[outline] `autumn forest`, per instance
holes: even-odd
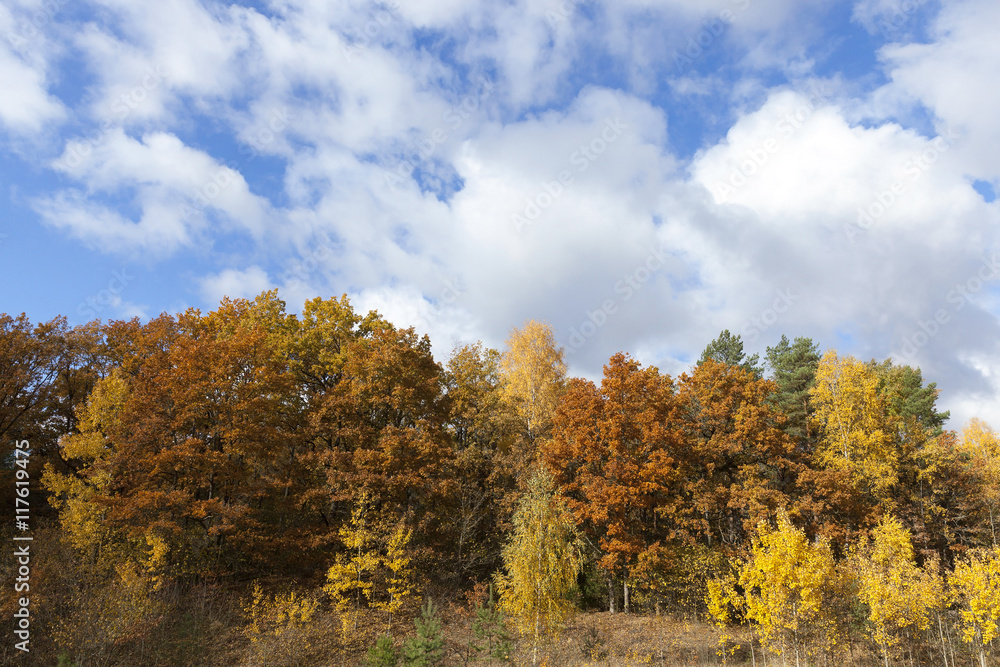
[[[455,347],[446,360],[434,360],[430,340],[372,313],[357,313],[347,298],[313,299],[292,315],[274,290],[252,300],[226,299],[213,311],[69,326],[64,318],[34,324],[25,316],[0,315],[0,425],[4,503],[12,517],[21,480],[30,480],[30,654],[5,641],[0,656],[8,665],[431,665],[518,664],[997,665],[1000,618],[1000,437],[982,420],[951,426],[936,406],[938,390],[919,370],[892,360],[858,360],[800,336],[748,357],[740,337],[723,330],[687,373],[672,377],[621,352],[608,359],[599,382],[568,376],[564,354],[547,324],[531,321],[511,330],[503,351],[476,344]],[[2,616],[15,619],[17,562],[3,560]],[[9,518],[1,531],[9,546],[21,531]],[[679,646],[677,636],[698,629],[697,645]]]

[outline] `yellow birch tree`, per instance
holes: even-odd
[[[890,415],[885,398],[879,391],[879,377],[872,367],[850,356],[839,357],[834,349],[824,353],[817,371],[815,383],[810,392],[815,404],[815,420],[822,430],[822,438],[817,453],[817,463],[826,468],[849,471],[854,487],[883,503],[890,502],[890,490],[898,482],[899,456],[894,439],[898,426]]]
[[[391,534],[373,517],[374,510],[366,495],[362,493],[353,510],[350,524],[341,528],[340,535],[346,550],[327,571],[327,582],[323,589],[333,600],[342,616],[343,632],[347,637],[350,621],[345,613],[353,608],[353,630],[357,630],[359,613],[363,603],[387,613],[391,631],[392,615],[417,594],[414,571],[407,551],[412,533],[400,524]]]
[[[811,655],[819,648],[830,648],[837,643],[837,626],[833,601],[837,594],[839,576],[829,544],[824,539],[811,544],[804,532],[793,526],[787,516],[783,514],[779,516],[777,527],[773,529],[763,524],[758,528],[759,536],[753,539],[749,559],[740,567],[738,581],[744,592],[742,603],[747,618],[755,625],[765,647],[773,653],[782,656],[792,647],[798,665],[803,654]],[[710,596],[709,603],[720,611],[726,607]],[[711,590],[715,598],[719,598],[719,592]]]
[[[501,358],[501,366],[505,395],[513,401],[528,427],[529,437],[534,437],[550,424],[564,387],[566,368],[563,348],[557,346],[551,326],[530,319],[519,329],[512,329],[506,343],[506,348]]]
[[[529,483],[528,491],[522,499],[513,520],[514,530],[502,553],[506,572],[496,575],[500,610],[514,619],[521,632],[533,638],[533,665],[537,660],[537,648],[542,637],[555,631],[574,611],[574,604],[569,598],[582,565],[576,527],[564,503],[555,495],[551,474],[543,468],[538,468]]]
[[[1000,438],[990,425],[978,418],[974,418],[964,427],[958,447],[959,452],[967,456],[978,485],[978,500],[984,507],[988,520],[991,542],[993,547],[997,547],[997,524],[1000,520]]]
[[[931,613],[945,603],[942,581],[937,571],[937,561],[930,561],[924,571],[915,564],[910,534],[895,517],[886,515],[874,530],[872,538],[865,538],[851,550],[849,559],[858,589],[858,598],[868,609],[868,634],[882,652],[885,665],[889,665],[889,657],[893,648],[899,644],[903,635],[915,629],[926,630],[930,623]]]
[[[978,651],[981,667],[986,667],[986,650],[1000,634],[1000,548],[995,547],[990,550],[974,550],[957,561],[953,572],[949,577],[949,587],[950,599],[959,611],[962,621],[962,638],[965,643],[973,644]]]

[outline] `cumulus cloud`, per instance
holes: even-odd
[[[242,175],[203,152],[185,145],[174,135],[160,132],[150,133],[138,139],[129,136],[120,128],[112,128],[90,137],[68,141],[63,154],[52,165],[58,171],[82,185],[84,189],[67,189],[37,200],[36,208],[48,224],[65,229],[85,241],[114,250],[139,250],[156,255],[168,254],[194,241],[204,230],[212,214],[220,214],[224,227],[244,230],[258,237],[262,235],[270,207],[265,200],[251,193]],[[137,220],[130,220],[97,201],[101,195],[133,202],[139,210]]]
[[[60,100],[48,91],[51,84],[50,65],[55,49],[45,31],[55,19],[50,8],[20,2],[0,5],[0,34],[6,37],[0,41],[0,88],[4,93],[0,98],[0,122],[12,133],[35,135],[49,124],[63,120],[66,115],[65,107]]]
[[[1000,65],[1000,48],[993,29],[1000,20],[1000,4],[986,0],[964,0],[945,4],[931,26],[933,39],[925,43],[890,44],[882,49],[881,54],[892,80],[879,94],[895,102],[897,109],[905,109],[906,105],[916,102],[926,108],[941,125],[953,128],[968,138],[957,147],[968,174],[1000,184],[1000,157],[993,148],[1000,139],[1000,126],[996,121],[1000,112],[1000,90],[989,83]]]
[[[203,299],[208,303],[218,304],[223,297],[252,299],[273,286],[265,270],[257,266],[251,266],[243,270],[227,269],[216,274],[205,276],[200,280],[200,289]]]

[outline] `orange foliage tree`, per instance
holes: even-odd
[[[657,546],[657,540],[664,535],[658,515],[671,505],[668,500],[678,479],[678,470],[673,452],[679,446],[678,433],[672,425],[676,422],[676,405],[672,380],[653,367],[643,369],[635,360],[619,352],[604,367],[604,377],[599,389],[590,381],[572,379],[555,416],[552,439],[541,447],[542,458],[554,475],[558,486],[591,546],[599,556],[599,565],[608,577],[610,610],[614,611],[614,580],[621,577],[626,587],[625,607],[629,607],[627,586],[642,553]]]

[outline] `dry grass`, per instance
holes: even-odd
[[[701,622],[682,621],[670,618],[629,614],[612,614],[604,612],[579,614],[560,636],[539,649],[539,663],[553,667],[567,665],[587,665],[598,667],[645,665],[685,665],[696,666],[720,664],[720,659],[716,654],[717,633],[709,626]],[[531,664],[531,648],[529,643],[521,641],[515,664]],[[741,660],[730,660],[730,664],[738,664]]]
[[[537,664],[549,667],[584,665],[595,667],[628,667],[634,665],[686,665],[696,667],[722,664],[716,653],[717,632],[704,623],[633,614],[579,613],[558,636],[549,639],[539,646]],[[363,665],[367,650],[387,628],[387,620],[384,614],[364,612],[358,617],[358,630],[343,636],[341,617],[334,610],[326,609],[316,616],[308,628],[252,649],[236,628],[217,636],[220,651],[214,652],[213,663],[247,667],[278,667],[300,665],[320,667],[352,667]],[[469,646],[473,616],[471,609],[463,602],[445,602],[439,606],[446,638],[446,666],[485,665],[483,661],[471,663]],[[419,613],[415,607],[393,624],[393,635],[398,646],[415,631],[411,619]],[[532,665],[532,645],[529,639],[515,638],[514,665]],[[742,653],[729,659],[729,664],[743,664]]]

